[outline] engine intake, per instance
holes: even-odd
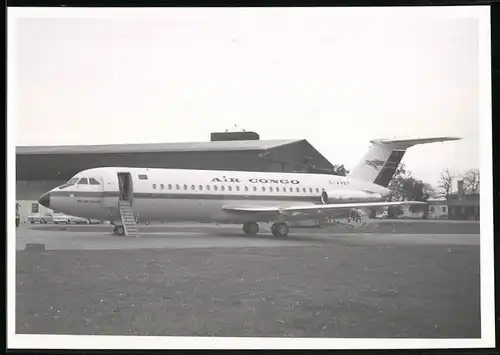
[[[373,193],[356,190],[334,190],[332,191],[323,191],[321,195],[321,202],[324,204],[343,202],[351,202],[355,201],[360,202],[377,201],[382,199],[382,195],[377,193]]]

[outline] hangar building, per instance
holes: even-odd
[[[220,133],[215,140],[213,134],[211,142],[143,144],[98,145],[80,146],[34,146],[16,147],[16,200],[20,205],[19,210],[21,219],[32,213],[43,212],[43,208],[36,201],[41,194],[63,183],[80,171],[94,167],[115,166],[189,169],[285,172],[311,171],[310,167],[324,172],[333,170],[334,166],[306,140],[259,140],[253,136],[244,140],[223,140]],[[234,139],[234,133],[231,133],[229,139]]]

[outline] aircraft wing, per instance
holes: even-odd
[[[373,202],[351,203],[328,204],[288,206],[261,206],[263,207],[255,206],[224,206],[223,209],[228,212],[241,213],[272,214],[282,214],[282,215],[302,213],[307,214],[325,214],[332,211],[344,210],[362,208],[370,208],[394,206],[413,205],[419,205],[426,204],[425,202],[415,201],[399,201],[395,202]]]

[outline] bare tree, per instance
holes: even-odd
[[[440,179],[438,183],[438,186],[441,191],[446,197],[451,194],[452,190],[452,181],[454,177],[454,175],[449,169],[445,169],[441,174]]]
[[[463,178],[464,184],[464,189],[466,193],[475,194],[479,192],[480,186],[480,173],[478,169],[472,169],[468,171],[467,172]]]

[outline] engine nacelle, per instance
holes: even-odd
[[[358,201],[360,202],[377,201],[382,199],[382,195],[377,193],[372,193],[356,190],[334,190],[332,191],[323,191],[321,195],[321,202],[324,204],[343,202],[353,202]]]

